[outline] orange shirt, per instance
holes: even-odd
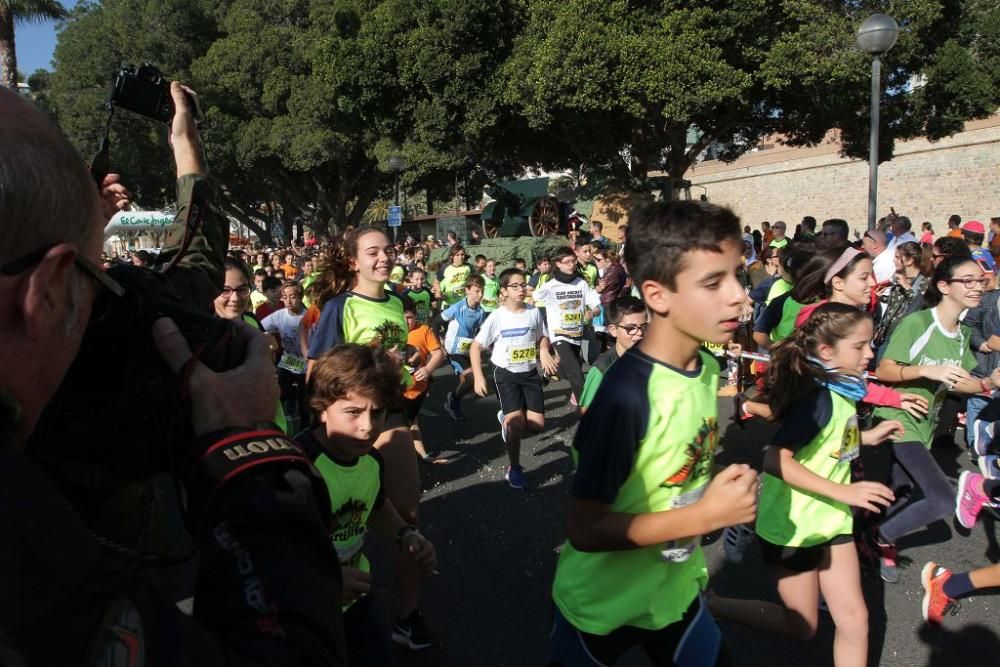
[[[953,229],[948,232],[947,236],[954,238],[963,238],[963,236],[960,228],[958,229]]]
[[[440,349],[440,342],[428,325],[420,325],[409,332],[407,341],[408,353],[410,346],[414,349],[418,358],[413,360],[408,359],[403,362],[410,368],[419,367],[425,365],[433,351]],[[417,398],[426,391],[429,385],[428,381],[419,381],[414,378],[413,384],[404,391],[403,396],[407,399],[413,399]]]
[[[284,271],[286,278],[293,278],[299,273],[299,269],[292,264],[285,264],[280,268]]]

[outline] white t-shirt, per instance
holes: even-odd
[[[535,304],[546,309],[547,328],[551,342],[565,341],[578,345],[582,344],[584,327],[584,310],[596,308],[600,305],[600,298],[597,292],[581,277],[568,284],[552,279],[535,289],[532,294]]]
[[[301,321],[306,312],[304,309],[297,315],[292,314],[287,308],[282,308],[265,317],[261,323],[266,332],[276,332],[280,334],[283,353],[278,366],[290,371],[301,374],[305,373],[305,361],[301,354],[300,331]]]
[[[491,313],[481,327],[475,339],[482,347],[492,346],[491,361],[495,365],[516,373],[527,372],[536,369],[538,360],[538,343],[546,333],[540,312],[533,306],[525,304],[525,310],[515,313],[505,307],[501,307]]]

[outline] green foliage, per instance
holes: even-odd
[[[593,190],[607,182],[644,189],[649,170],[662,169],[679,178],[706,147],[714,143],[726,160],[740,156],[766,134],[779,133],[792,145],[814,144],[831,129],[840,129],[848,154],[866,155],[869,58],[855,46],[855,29],[882,5],[805,0],[233,0],[96,0],[77,6],[62,27],[52,76],[38,78],[40,104],[55,114],[83,155],[93,154],[103,129],[107,81],[120,62],[154,62],[170,77],[190,82],[202,96],[206,150],[212,170],[225,187],[224,209],[266,239],[276,222],[288,230],[304,222],[321,233],[374,216],[393,195],[389,157],[400,154],[408,165],[399,178],[405,190],[427,202],[476,198],[483,185],[518,175],[526,168],[567,169]],[[903,27],[897,46],[884,58],[883,158],[889,159],[894,139],[925,135],[935,139],[959,130],[965,120],[990,114],[1000,102],[1000,21],[995,0],[898,0],[890,10]],[[146,205],[162,205],[172,198],[173,175],[162,127],[118,113],[112,132],[112,160]],[[911,90],[912,75],[923,74],[927,84]]]

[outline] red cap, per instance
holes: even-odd
[[[985,227],[982,222],[975,220],[969,220],[961,225],[961,230],[985,235],[986,232]]]

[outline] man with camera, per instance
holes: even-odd
[[[161,358],[175,375],[193,435],[173,453],[186,498],[185,519],[200,557],[193,616],[185,616],[147,578],[143,559],[105,536],[85,519],[74,498],[25,451],[30,435],[45,433],[43,412],[72,366],[97,298],[128,299],[127,291],[95,265],[101,256],[103,228],[110,214],[127,203],[127,191],[110,176],[101,192],[67,140],[29,102],[0,87],[0,338],[0,665],[344,665],[340,572],[324,525],[326,489],[296,445],[269,424],[278,395],[269,336],[246,329],[237,329],[232,343],[244,347],[243,362],[228,370],[215,373],[193,355],[185,335],[171,319],[159,318],[148,332]],[[196,127],[182,86],[173,82],[170,91],[176,111],[169,131],[179,180],[204,181]],[[196,293],[202,279],[181,279],[176,291]]]

